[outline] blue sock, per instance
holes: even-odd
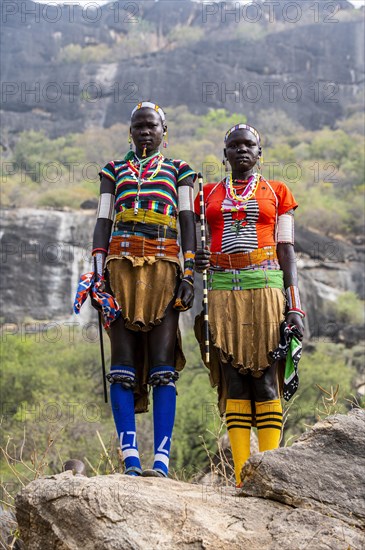
[[[136,428],[134,406],[134,397],[133,390],[123,387],[121,383],[113,382],[110,388],[110,395],[111,403],[114,419],[122,453],[126,471],[130,475],[137,475],[142,472],[136,438]],[[131,367],[116,366],[111,368],[110,375],[121,375],[129,378],[133,383],[135,379],[135,369]],[[130,472],[127,471],[132,468]]]
[[[154,450],[155,454],[153,468],[167,476],[168,472],[171,440],[175,417],[176,401],[176,390],[174,381],[170,381],[167,385],[158,385],[153,388],[153,409],[154,431]],[[155,367],[150,371],[150,375],[157,374],[162,374],[176,371],[173,367],[164,367]]]

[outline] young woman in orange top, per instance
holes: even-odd
[[[266,181],[256,168],[262,155],[260,135],[255,128],[246,124],[238,124],[227,132],[225,138],[224,161],[230,165],[233,172],[218,184],[207,184],[203,187],[206,219],[210,237],[210,248],[196,250],[196,271],[208,270],[209,320],[211,359],[209,364],[211,384],[218,387],[220,413],[225,414],[233,456],[237,486],[241,483],[241,469],[250,454],[250,431],[252,424],[257,426],[260,451],[273,449],[279,446],[282,423],[282,408],[280,398],[280,374],[277,363],[269,357],[280,341],[280,326],[283,320],[296,329],[300,339],[303,334],[303,312],[300,303],[294,247],[294,212],[298,205],[288,187],[281,181]],[[203,351],[202,316],[196,320],[196,334]],[[199,216],[199,196],[195,202],[195,213]]]

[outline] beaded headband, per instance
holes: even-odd
[[[143,101],[143,102],[138,103],[131,113],[131,119],[136,111],[143,108],[150,108],[154,110],[159,114],[161,118],[163,123],[164,123],[166,118],[163,109],[156,104],[152,102],[147,101]]]
[[[244,129],[248,130],[254,134],[257,139],[259,145],[260,143],[260,135],[258,131],[253,127],[249,125],[242,123],[236,125],[229,129],[225,135],[224,142],[225,144],[230,134],[239,129]]]

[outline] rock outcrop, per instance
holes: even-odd
[[[312,430],[302,435],[292,447],[254,455],[242,470],[242,477],[244,484],[244,494],[277,501],[298,508],[303,508],[341,519],[347,523],[361,527],[365,527],[365,488],[364,477],[365,455],[365,411],[355,408],[348,416],[340,415],[330,417],[314,426]]]
[[[208,6],[187,0],[141,1],[136,2],[112,1],[95,13],[95,2],[84,6],[79,2],[72,8],[53,4],[46,7],[28,0],[4,6],[2,29],[2,73],[3,85],[2,124],[8,131],[10,148],[15,144],[14,135],[37,127],[53,138],[71,132],[79,132],[91,126],[109,127],[117,121],[128,120],[132,105],[143,98],[153,96],[158,103],[166,107],[186,104],[192,113],[204,114],[211,108],[225,108],[231,112],[249,112],[252,119],[272,108],[283,111],[294,122],[312,130],[327,126],[333,127],[336,120],[342,117],[348,107],[360,102],[363,85],[363,24],[357,13],[354,20],[343,20],[343,12],[355,12],[355,8],[347,0],[314,3],[283,0],[273,2],[255,1],[253,11],[248,13],[238,2],[211,2]],[[90,47],[103,50],[125,42],[131,32],[130,44],[137,39],[131,34],[148,27],[157,48],[122,59],[115,53],[105,60],[84,57]],[[79,51],[80,56],[63,62],[60,55],[67,48]]]
[[[256,455],[249,460],[243,471],[244,491],[212,486],[202,486],[158,478],[129,478],[119,474],[89,478],[74,476],[70,471],[32,481],[16,498],[16,512],[21,534],[26,547],[32,550],[90,550],[165,549],[187,548],[215,550],[268,549],[295,550],[361,549],[365,544],[364,528],[365,508],[363,474],[365,467],[365,412],[357,408],[346,415],[335,415],[318,424],[291,447]]]

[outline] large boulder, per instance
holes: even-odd
[[[245,495],[260,497],[284,503],[293,507],[316,511],[360,527],[365,525],[365,412],[361,409],[355,409],[347,415],[337,415],[329,417],[315,425],[313,429],[303,435],[290,447],[254,455],[242,469],[243,490]]]
[[[317,424],[311,431],[290,448],[258,454],[251,458],[244,470],[244,491],[239,491],[228,487],[202,486],[158,478],[130,478],[119,474],[89,478],[73,475],[71,471],[34,480],[16,498],[16,512],[21,534],[26,547],[32,550],[92,550],[165,549],[221,549],[238,550],[243,548],[292,550],[302,548],[307,550],[363,548],[365,544],[363,528],[364,510],[362,478],[365,467],[364,437],[365,411],[356,410],[347,415],[337,415]]]

